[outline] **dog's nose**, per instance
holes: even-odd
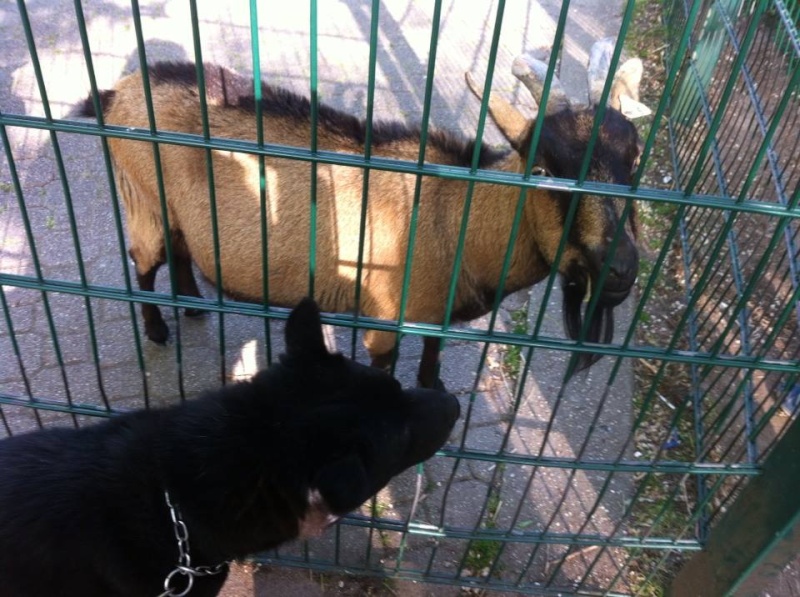
[[[448,407],[452,422],[450,426],[454,425],[460,416],[460,404],[457,398],[453,395],[448,393],[445,400],[446,404],[446,409]]]

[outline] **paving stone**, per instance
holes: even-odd
[[[36,418],[36,412],[31,408],[5,405],[0,405],[0,439],[13,435],[17,435],[38,429],[39,425]],[[9,388],[8,391],[13,392],[16,388]],[[18,391],[21,394],[23,390]]]
[[[4,334],[0,335],[0,354],[4,355],[0,360],[0,380],[5,384],[21,378],[23,373],[20,367],[24,368],[25,373],[29,374],[36,371],[43,365],[42,336],[36,333],[15,334],[15,338],[20,354],[19,358],[15,353],[10,335]],[[23,364],[20,366],[20,358]]]
[[[485,425],[478,427],[473,426],[467,432],[464,446],[468,449],[474,449],[491,453],[500,451],[503,443],[505,430],[503,425]]]
[[[10,292],[6,294],[6,299],[9,305],[11,323],[15,334],[25,334],[33,331],[36,324],[35,316],[36,314],[36,308],[35,303],[23,303],[14,299],[14,293]],[[0,320],[0,337],[8,335],[9,331],[5,317]]]

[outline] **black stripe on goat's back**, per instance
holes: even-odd
[[[254,114],[256,110],[252,79],[237,74],[223,67],[206,63],[204,67],[206,94],[213,101],[241,109]],[[308,98],[283,88],[262,83],[262,95],[261,106],[263,114],[309,122],[311,117],[311,104]],[[366,140],[366,124],[364,120],[321,103],[318,107],[319,125],[332,132],[354,140],[363,145]],[[195,64],[188,62],[159,62],[148,67],[152,84],[175,84],[197,88],[197,76]],[[441,151],[452,156],[457,165],[470,166],[476,142],[456,134],[432,129],[428,138],[431,144]],[[375,147],[405,140],[420,142],[420,129],[397,121],[378,120],[373,122],[372,133],[372,142]],[[481,145],[478,167],[488,167],[506,156],[507,152]]]

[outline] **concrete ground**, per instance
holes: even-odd
[[[167,403],[219,384],[221,378],[244,377],[267,362],[262,322],[242,315],[176,321],[166,312],[173,334],[180,325],[181,349],[144,344],[144,374],[139,366],[128,304],[52,292],[46,301],[39,292],[8,285],[3,289],[23,365],[15,358],[8,323],[0,321],[0,387],[5,395],[46,397],[50,400],[134,408]],[[561,458],[612,459],[630,452],[631,376],[627,362],[613,380],[607,358],[564,388],[565,356],[555,351],[536,350],[525,387],[514,403],[518,380],[502,368],[506,347],[492,345],[482,377],[475,381],[482,345],[453,341],[444,353],[443,380],[461,399],[470,424],[461,423],[450,440],[469,449]],[[634,479],[597,472],[509,465],[500,470],[489,462],[434,458],[426,465],[423,498],[414,518],[435,527],[473,529],[490,524],[495,528],[615,536]],[[122,288],[128,262],[120,247],[100,143],[95,137],[58,134],[69,190],[62,185],[50,134],[28,128],[7,129],[43,277],[80,282],[81,266],[89,283]],[[431,119],[433,126],[474,135],[479,105],[464,87],[464,71],[484,77],[497,2],[467,3],[448,0],[443,3]],[[384,0],[381,5],[375,116],[418,123],[422,112],[433,3]],[[362,117],[366,111],[370,10],[367,1],[319,2],[319,96],[324,102]],[[26,2],[53,117],[64,118],[89,90],[84,55],[72,6],[48,0]],[[605,587],[617,573],[622,555],[613,550],[532,547],[513,543],[502,554],[498,575],[506,581],[522,574],[524,582],[552,582],[554,587]],[[258,3],[263,79],[307,95],[309,51],[307,4]],[[529,110],[527,91],[510,75],[512,58],[526,49],[551,43],[561,1],[507,0],[494,87],[523,110]],[[98,85],[105,89],[137,65],[135,30],[127,0],[88,0],[83,3]],[[0,111],[4,114],[46,115],[17,7],[0,2]],[[616,34],[622,1],[575,0],[571,5],[560,75],[569,93],[580,102],[586,99],[585,65],[592,40]],[[203,59],[251,73],[249,14],[241,3],[199,2]],[[165,0],[141,3],[143,32],[149,59],[194,59],[188,2]],[[0,152],[0,273],[34,277],[36,266],[13,189],[8,155]],[[328,587],[305,571],[275,570],[253,576],[247,568],[237,568],[224,595],[320,595],[347,589],[349,578]],[[472,556],[466,542],[411,536],[403,553],[403,566],[451,575]],[[344,528],[339,539],[343,566],[363,567],[368,543],[372,566],[398,566],[400,534],[368,534],[363,529]],[[531,322],[546,308],[541,336],[563,337],[558,289],[543,307],[543,284],[529,297],[524,291],[507,299],[496,327],[511,330],[511,310],[527,309]],[[378,496],[382,517],[403,520],[409,513],[415,478],[407,472]],[[404,383],[413,383],[420,346],[411,338],[403,343],[398,375]],[[13,434],[36,425],[31,409],[4,405],[2,411]],[[457,589],[408,583],[389,591],[404,595],[453,594]],[[311,545],[312,555],[330,560],[335,541],[332,533]],[[628,304],[617,313],[617,339],[630,324]],[[330,338],[341,350],[349,351],[349,334],[339,331]],[[68,416],[43,412],[44,424],[70,424]],[[79,253],[70,227],[70,201],[77,227]],[[497,130],[488,126],[485,141],[503,142]],[[96,322],[94,354],[86,318]],[[273,326],[274,351],[280,351],[280,326]],[[478,581],[486,571],[467,567],[466,573]],[[491,514],[483,510],[490,494],[495,497]],[[289,546],[284,553],[302,555],[301,546]],[[158,290],[169,291],[166,276],[160,277]],[[625,576],[614,585],[618,591],[627,589]],[[486,327],[486,317],[471,325]],[[357,358],[366,359],[359,343]]]

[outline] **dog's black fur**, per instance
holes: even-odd
[[[286,351],[279,363],[257,374],[252,381],[213,391],[177,407],[126,414],[83,429],[52,429],[8,438],[0,442],[0,597],[29,597],[66,595],[151,597],[162,593],[165,576],[178,564],[178,549],[163,490],[168,489],[188,526],[192,565],[212,565],[271,548],[296,537],[317,534],[335,519],[360,505],[402,470],[433,455],[446,440],[459,413],[458,400],[443,392],[419,389],[402,390],[398,382],[384,372],[356,363],[325,349],[317,304],[307,298],[292,312],[286,326]],[[217,595],[228,570],[219,575],[197,578],[189,596]]]

